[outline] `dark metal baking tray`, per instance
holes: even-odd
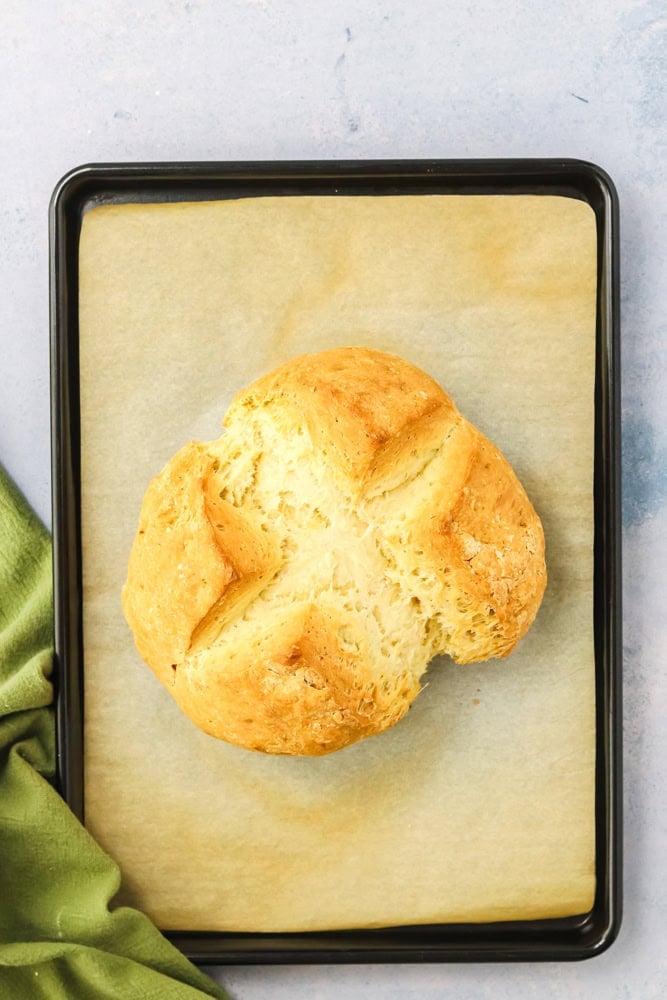
[[[619,931],[622,904],[621,683],[619,212],[615,187],[604,171],[591,163],[566,159],[518,159],[514,160],[464,160],[102,164],[77,167],[57,184],[50,205],[51,377],[56,674],[57,786],[76,815],[83,821],[83,663],[80,496],[81,481],[78,364],[78,246],[81,221],[86,208],[104,203],[186,201],[289,194],[558,194],[582,199],[594,210],[597,227],[597,289],[594,494],[595,514],[594,565],[594,638],[596,673],[596,892],[593,910],[579,917],[502,923],[404,926],[375,930],[272,934],[176,932],[166,935],[193,960],[205,963],[328,963],[457,961],[570,960],[592,957],[608,948]]]

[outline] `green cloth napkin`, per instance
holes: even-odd
[[[0,999],[5,1000],[98,1000],[196,1000],[203,997],[226,998],[226,994],[173,947],[143,914],[130,908],[109,906],[120,885],[120,871],[83,828],[49,782],[54,774],[55,748],[52,702],[52,612],[51,549],[49,536],[0,467]]]

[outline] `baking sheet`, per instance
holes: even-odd
[[[85,689],[85,795],[87,827],[120,864],[124,877],[123,900],[145,909],[163,929],[275,931],[566,916],[591,909],[594,885],[593,461],[596,238],[594,212],[581,200],[550,196],[415,196],[255,198],[208,203],[117,205],[94,208],[84,217],[80,248],[80,352]],[[461,411],[506,452],[544,521],[549,587],[535,626],[508,660],[469,667],[434,661],[426,687],[406,718],[393,731],[316,760],[267,757],[220,743],[196,730],[140,660],[120,611],[120,591],[143,492],[149,479],[187,439],[217,437],[227,403],[236,389],[295,354],[352,342],[394,351],[428,371],[451,393]]]

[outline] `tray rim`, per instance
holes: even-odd
[[[617,937],[622,919],[622,707],[620,441],[620,282],[618,194],[609,175],[595,163],[569,158],[512,158],[508,159],[418,159],[266,161],[194,161],[91,163],[75,167],[63,176],[54,189],[49,208],[52,496],[54,567],[54,689],[56,724],[56,786],[77,817],[83,822],[83,676],[78,365],[78,241],[82,216],[92,204],[123,201],[205,200],[214,191],[220,199],[243,186],[242,196],[312,192],[333,195],[367,192],[379,195],[416,193],[559,194],[584,199],[596,213],[598,270],[595,394],[594,541],[594,635],[596,672],[596,896],[591,913],[569,918],[484,924],[431,924],[370,930],[261,934],[195,931],[162,932],[190,958],[203,964],[524,961],[580,960],[603,953]],[[137,197],[137,192],[150,192],[152,197]]]

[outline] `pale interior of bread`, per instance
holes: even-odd
[[[382,497],[369,501],[361,500],[321,462],[313,462],[312,446],[304,429],[294,433],[287,447],[269,419],[259,417],[251,438],[229,430],[215,447],[219,451],[221,495],[240,508],[263,529],[279,536],[283,562],[276,576],[248,606],[242,615],[222,629],[212,644],[223,657],[236,647],[245,648],[255,642],[258,622],[265,628],[280,620],[287,608],[305,604],[326,605],[341,623],[337,638],[344,650],[367,653],[374,663],[383,663],[386,682],[408,669],[420,675],[435,650],[428,640],[425,619],[430,614],[410,592],[388,551],[383,530]],[[246,459],[254,453],[257,459],[251,465]]]

